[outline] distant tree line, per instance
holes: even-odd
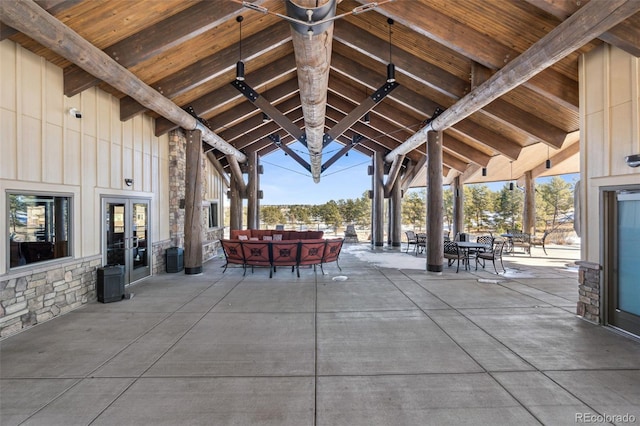
[[[263,223],[270,227],[281,224],[293,227],[320,224],[331,227],[335,230],[351,223],[362,229],[369,229],[371,225],[371,202],[367,190],[359,199],[331,200],[321,205],[269,205],[261,206],[260,216]],[[522,219],[524,199],[524,191],[516,187],[510,191],[509,183],[505,184],[499,191],[493,191],[485,184],[464,185],[464,206],[465,228],[468,232],[502,232],[512,229],[522,229]],[[536,232],[552,232],[564,225],[573,223],[573,184],[559,177],[554,177],[547,183],[536,184]],[[426,189],[409,190],[402,199],[402,225],[418,232],[424,231],[426,223]],[[453,192],[446,189],[443,193],[444,201],[444,224],[449,230],[453,227]]]

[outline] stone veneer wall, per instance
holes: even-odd
[[[166,260],[165,253],[167,248],[174,246],[173,241],[171,240],[165,240],[158,242],[154,242],[152,248],[152,254],[153,258],[152,265],[153,265],[152,274],[154,275],[166,272]]]
[[[583,317],[588,320],[601,324],[602,322],[600,317],[601,311],[600,272],[602,268],[599,264],[585,261],[579,261],[575,263],[579,266],[578,283],[579,281],[579,299],[577,303],[577,315]]]
[[[185,210],[183,205],[185,197],[186,155],[186,137],[183,130],[177,129],[169,133],[169,197],[170,240],[154,246],[154,273],[165,273],[165,250],[169,247],[184,247],[184,234]],[[208,228],[208,209],[203,208],[203,213],[201,217],[203,233],[203,262],[217,257],[221,246],[219,240],[223,238],[224,228]],[[203,186],[203,193],[206,193],[206,181]],[[205,165],[203,160],[202,166],[205,170]]]
[[[101,256],[94,257],[35,267],[23,273],[12,274],[11,278],[0,280],[0,337],[5,337],[42,322],[75,309],[96,299],[97,268],[101,266]]]
[[[169,213],[171,246],[184,247],[184,233],[185,211],[183,203],[185,198],[186,155],[186,138],[184,132],[181,129],[170,131],[169,138]]]

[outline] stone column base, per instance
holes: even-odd
[[[577,261],[576,263],[579,267],[579,273],[578,277],[579,287],[579,299],[577,303],[577,315],[598,324],[602,324],[601,315],[601,302],[602,300],[600,288],[600,272],[602,268],[599,264],[585,261]]]

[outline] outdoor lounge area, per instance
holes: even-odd
[[[340,257],[341,272],[335,264],[325,265],[323,274],[301,266],[299,279],[292,273],[276,273],[270,281],[266,269],[243,276],[243,267],[230,265],[223,275],[224,256],[206,263],[202,275],[158,274],[127,288],[132,299],[105,304],[95,302],[0,341],[0,423],[4,425],[257,425],[480,425],[576,424],[589,419],[640,419],[640,342],[576,317],[577,270],[573,265],[580,251],[567,247],[547,247],[549,257],[534,249],[532,256],[505,256],[506,274],[498,276],[490,271],[446,268],[441,275],[425,272],[425,254],[415,255],[392,249],[372,249],[369,244],[345,244]]]

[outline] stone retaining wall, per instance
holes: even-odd
[[[101,267],[101,256],[94,257],[37,267],[21,273],[17,272],[5,277],[0,277],[0,337],[6,337],[27,328],[73,310],[88,302],[96,299],[97,268]]]

